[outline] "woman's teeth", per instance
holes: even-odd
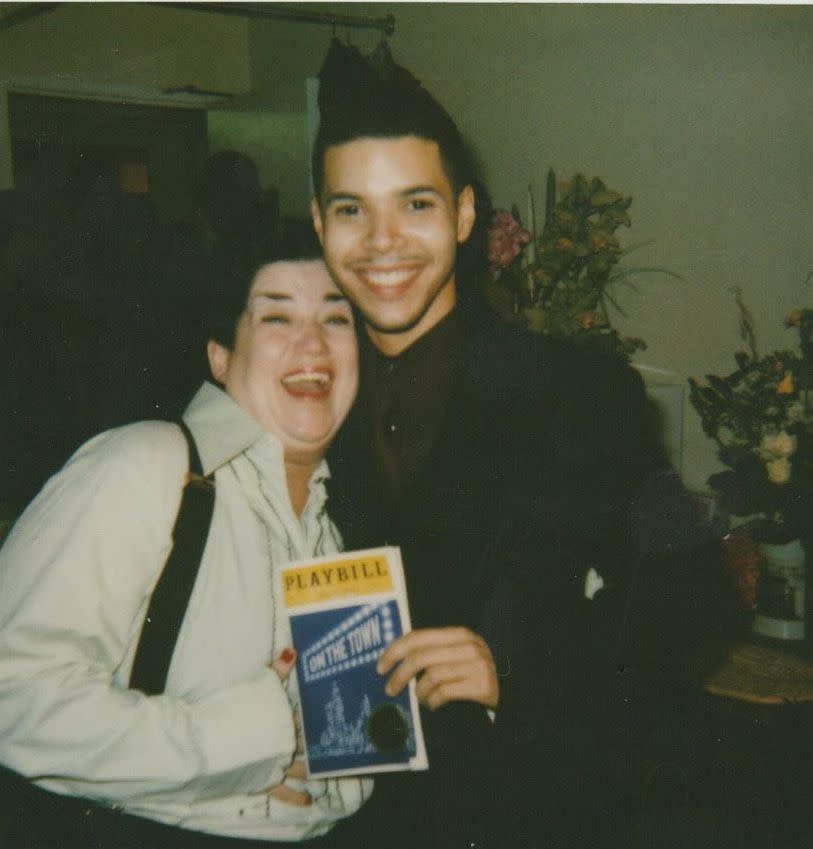
[[[300,372],[283,377],[283,385],[294,385],[315,383],[321,386],[327,385],[329,381],[329,377],[326,373],[317,371],[308,371],[306,372]]]

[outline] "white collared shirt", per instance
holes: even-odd
[[[292,681],[282,682],[268,665],[290,641],[286,619],[279,615],[272,570],[291,560],[333,553],[342,543],[325,510],[326,462],[313,473],[305,511],[297,518],[289,500],[281,445],[221,390],[204,383],[183,416],[195,436],[205,473],[215,472],[217,495],[207,544],[162,695],[150,697],[126,688],[148,600],[171,548],[171,537],[187,466],[187,446],[178,426],[163,422],[142,422],[102,433],[84,445],[47,484],[14,526],[0,554],[0,762],[55,792],[90,797],[132,813],[195,830],[271,840],[296,840],[324,833],[335,820],[353,813],[372,790],[372,781],[352,778],[306,782],[315,804],[297,808],[264,795],[263,790],[281,781],[296,747],[292,705],[297,697]]]

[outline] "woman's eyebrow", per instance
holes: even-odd
[[[347,302],[347,298],[339,292],[329,292],[324,297],[324,301],[328,303],[332,303],[339,302],[337,303]]]
[[[254,299],[268,299],[274,301],[289,301],[293,300],[291,295],[285,293],[270,291],[264,291],[262,292],[258,292],[253,295]]]

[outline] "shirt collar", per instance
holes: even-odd
[[[203,383],[183,413],[183,418],[194,436],[205,475],[209,475],[255,445],[261,448],[261,454],[269,452],[278,458],[281,468],[284,461],[283,447],[278,438],[266,430],[224,391],[208,381]],[[323,481],[330,476],[326,461],[322,460],[311,479],[311,484]]]

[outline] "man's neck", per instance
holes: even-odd
[[[383,354],[388,357],[398,356],[429,332],[454,309],[456,302],[456,295],[453,287],[450,292],[451,297],[437,298],[416,324],[402,331],[394,332],[386,332],[372,326],[368,323],[365,327],[368,337],[374,346]]]

